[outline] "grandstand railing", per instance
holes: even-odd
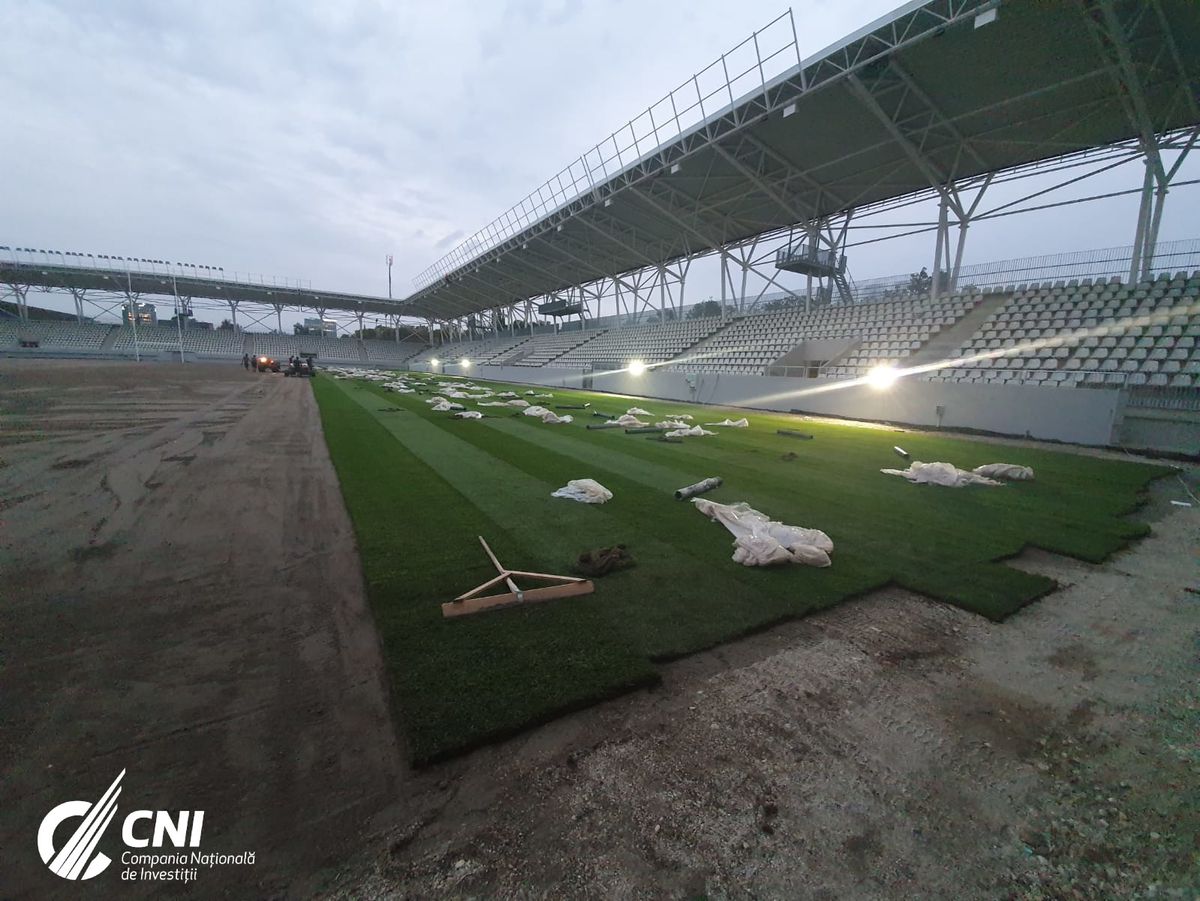
[[[1195,412],[1200,411],[1200,391],[1195,388],[1179,387],[1133,386],[1129,388],[1128,406],[1132,407]]]
[[[955,285],[948,287],[946,293],[971,289],[1000,288],[1036,282],[1119,277],[1125,282],[1129,272],[1133,255],[1133,246],[1114,247],[996,261],[961,267]],[[1200,269],[1200,238],[1159,243],[1150,268],[1153,275]],[[856,303],[911,295],[912,274],[904,274],[855,282]]]
[[[701,126],[713,114],[766,87],[767,83],[802,64],[793,16],[789,9],[726,53],[575,160],[551,179],[462,243],[416,277],[414,283],[418,291],[551,214],[573,200],[653,154],[657,150]]]
[[[102,254],[14,247],[0,245],[0,258],[23,264],[38,264],[49,267],[87,268],[115,272],[126,272],[218,280],[240,284],[312,290],[312,281],[252,273],[226,272],[223,267]]]

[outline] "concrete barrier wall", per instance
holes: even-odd
[[[829,380],[710,373],[696,374],[651,370],[636,377],[627,372],[591,375],[592,386],[596,391],[780,411],[801,410],[814,414],[927,426],[982,430],[1011,435],[1095,445],[1111,445],[1122,395],[1115,389],[1069,389],[961,384],[903,379],[884,391],[865,386],[832,388],[845,383]],[[479,366],[468,372],[481,378],[562,387],[581,387],[588,374],[575,370],[543,368]],[[462,374],[458,367],[446,366],[446,374]]]

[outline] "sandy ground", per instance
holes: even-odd
[[[325,448],[310,388],[304,380],[248,373],[240,367],[0,362],[0,518],[0,567],[5,573],[0,613],[0,677],[3,723],[0,732],[0,897],[45,897],[67,886],[42,866],[36,850],[36,827],[47,810],[66,799],[94,800],[126,768],[120,816],[133,809],[205,810],[203,851],[257,852],[255,866],[204,870],[192,888],[196,895],[254,897],[305,892],[305,878],[345,858],[388,806],[404,776],[382,683],[378,645],[365,603],[351,528]],[[88,883],[89,890],[135,897],[154,893],[152,884],[122,883],[106,872]],[[121,847],[115,824],[99,847],[117,860]]]
[[[1188,495],[1176,480],[1160,481],[1141,516],[1153,521],[1154,535],[1100,568],[1031,550],[1014,564],[1053,576],[1063,589],[999,625],[902,591],[885,592],[667,666],[662,687],[612,701],[444,764],[413,773],[399,759],[349,530],[305,383],[209,367],[22,365],[0,363],[0,489],[5,497],[0,547],[12,589],[0,605],[4,729],[0,734],[0,895],[42,896],[58,887],[35,855],[33,835],[44,811],[70,797],[95,798],[123,766],[131,805],[206,809],[206,848],[259,851],[256,866],[205,871],[193,890],[197,896],[640,898],[1194,898],[1200,887],[1200,575],[1200,509],[1171,506]]]

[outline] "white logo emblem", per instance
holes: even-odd
[[[39,853],[42,859],[56,875],[71,880],[90,879],[104,871],[112,861],[105,854],[96,852],[96,847],[115,814],[117,799],[121,791],[120,783],[126,771],[123,769],[96,804],[77,800],[65,802],[54,807],[43,819],[38,831],[37,841]],[[54,847],[55,831],[64,821],[73,818],[83,819],[60,850]]]

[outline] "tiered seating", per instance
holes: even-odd
[[[521,347],[521,351],[530,351],[527,355],[516,361],[513,365],[525,367],[542,367],[552,363],[556,366],[560,365],[557,361],[562,355],[605,333],[597,331],[571,331],[564,333],[534,337]]]
[[[368,361],[399,364],[407,361],[426,349],[426,345],[422,342],[410,341],[402,341],[398,342],[379,339],[365,339],[361,342]]]
[[[998,353],[998,357],[964,361],[962,365],[929,375],[931,380],[1053,386],[1146,385],[1162,387],[1192,387],[1198,383],[1200,366],[1200,271],[1191,274],[1180,272],[1130,286],[1121,285],[1117,279],[1024,284],[959,350],[960,357]],[[1005,354],[1006,348],[1026,348]]]
[[[486,363],[497,362],[528,340],[528,336],[502,336],[477,340],[453,342],[434,346],[423,351],[411,360],[409,364],[427,364],[434,359],[446,362],[457,362],[464,358],[474,363]]]
[[[836,366],[830,368],[825,374],[834,377],[860,377],[877,365],[900,363],[915,352],[932,337],[953,324],[980,301],[980,294],[954,294],[932,301],[925,299],[902,303],[899,310],[893,307],[892,314],[900,313],[901,321],[893,320],[862,342],[859,347]]]
[[[250,333],[252,353],[269,355],[280,360],[295,355],[310,353],[315,355],[319,361],[331,360],[361,362],[362,356],[357,339],[349,337],[340,338],[306,335],[285,335]]]
[[[243,333],[225,329],[208,330],[196,329],[186,329],[181,333],[184,352],[203,356],[240,357],[243,352]],[[137,346],[143,352],[178,351],[180,344],[180,334],[175,326],[153,325],[139,325],[136,330]],[[113,346],[114,350],[120,352],[132,352],[134,348],[134,326],[122,325]]]
[[[244,343],[243,334],[225,329],[183,329],[183,345],[185,352],[193,353],[204,356],[240,357],[243,352]]]
[[[825,374],[845,378],[858,376],[875,364],[906,358],[938,331],[956,321],[978,301],[973,295],[953,295],[932,303],[927,300],[896,300],[877,303],[827,307],[810,313],[798,310],[750,315],[737,320],[694,349],[695,357],[672,367],[687,371],[722,371],[742,373],[762,373],[768,365],[807,340],[838,339],[861,339],[863,344],[842,363],[828,369]]]
[[[646,363],[661,363],[678,356],[698,342],[715,333],[723,324],[720,318],[705,318],[627,328],[613,329],[569,351],[553,362],[553,366],[583,367],[595,363],[613,363],[624,365],[636,360]]]
[[[136,344],[141,352],[150,353],[162,351],[179,351],[179,338],[176,328],[156,325],[137,325],[136,330]],[[135,347],[134,325],[121,325],[113,346],[114,351],[132,353]]]
[[[514,336],[506,338],[501,338],[493,340],[488,347],[483,348],[476,355],[478,362],[488,364],[501,364],[526,344],[531,338],[527,335],[519,337]]]
[[[34,320],[22,323],[17,320],[0,320],[0,346],[18,345],[21,340],[37,340],[41,346],[92,351],[98,350],[111,330],[111,325],[82,324],[60,321]]]

